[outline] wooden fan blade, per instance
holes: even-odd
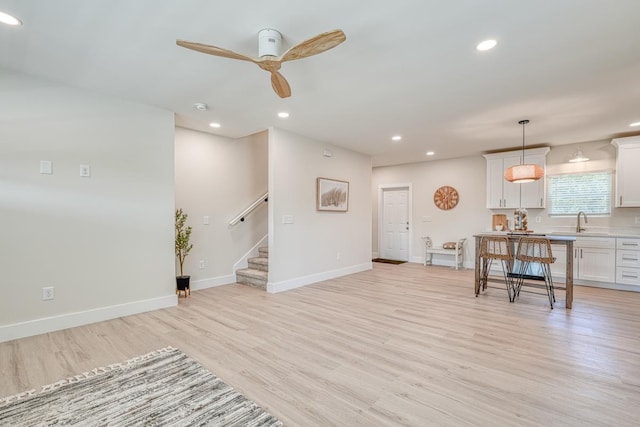
[[[291,96],[291,89],[286,79],[277,71],[273,71],[271,74],[271,80],[272,86],[275,92],[282,98],[286,98]]]
[[[225,49],[218,47],[204,44],[200,43],[192,42],[181,40],[177,40],[176,43],[179,46],[204,53],[227,58],[243,60],[252,62],[257,63],[255,58],[254,58]]]
[[[318,54],[328,50],[338,45],[346,40],[346,36],[343,31],[338,29],[320,34],[296,45],[287,50],[281,57],[281,62],[304,58]]]

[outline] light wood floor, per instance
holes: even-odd
[[[564,425],[640,426],[640,294],[576,286],[573,310],[564,309],[564,292],[557,292],[557,307],[550,311],[546,295],[521,294],[519,302],[509,304],[505,288],[492,288],[475,299],[473,291],[473,271],[405,264],[398,266],[374,263],[373,270],[273,295],[244,285],[231,285],[194,292],[177,307],[0,344],[0,395],[7,396],[100,366],[122,361],[165,346],[176,346],[290,426],[499,425],[537,426]]]

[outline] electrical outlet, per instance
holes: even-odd
[[[204,269],[205,267],[205,262],[204,260],[200,260],[199,263],[199,267],[200,269]]]
[[[537,223],[541,223],[541,216],[536,216],[535,218],[535,222]]]
[[[43,287],[42,290],[42,300],[53,300],[54,298],[54,287]]]

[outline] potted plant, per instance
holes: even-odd
[[[188,291],[190,294],[190,276],[183,273],[183,265],[185,259],[194,245],[190,243],[190,238],[192,227],[185,224],[188,216],[181,208],[176,210],[175,215],[175,253],[178,259],[180,270],[180,276],[176,277],[177,292],[184,291],[186,296]]]

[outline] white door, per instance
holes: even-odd
[[[409,234],[410,230],[409,217],[409,191],[407,188],[383,189],[383,218],[381,218],[383,226],[382,232],[380,256],[382,258],[404,261],[409,261]]]

